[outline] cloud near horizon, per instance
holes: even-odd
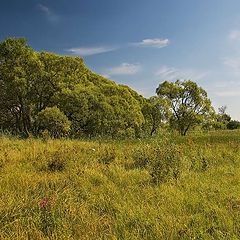
[[[159,38],[156,38],[152,39],[145,39],[140,42],[133,43],[132,45],[142,47],[147,47],[162,48],[168,46],[170,44],[170,40],[166,38],[167,39]]]
[[[101,46],[99,47],[88,47],[72,48],[65,50],[72,53],[71,54],[75,55],[84,56],[88,56],[104,53],[116,50],[118,48],[114,47]]]
[[[102,75],[109,78],[109,77],[117,75],[134,75],[141,71],[142,68],[140,64],[133,64],[127,63],[123,63],[118,66],[113,67],[106,70]]]

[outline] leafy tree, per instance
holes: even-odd
[[[227,129],[233,130],[234,129],[239,129],[240,127],[240,122],[235,120],[230,120],[227,124]]]
[[[65,89],[59,96],[59,100],[58,101],[60,108],[68,117],[72,122],[72,129],[75,134],[79,135],[83,134],[89,136],[106,135],[114,137],[118,136],[119,130],[121,133],[129,128],[133,129],[135,131],[140,128],[143,121],[143,117],[140,106],[138,103],[125,88],[123,89],[116,85],[104,86],[102,91],[96,86],[88,87],[84,87],[81,85],[77,85],[74,90]],[[110,88],[109,94],[105,93]]]
[[[145,120],[145,124],[144,125],[145,131],[149,132],[151,136],[155,133],[156,133],[158,129],[161,125],[162,124],[168,120],[170,115],[169,106],[168,102],[165,100],[156,96],[155,96],[148,98],[142,109],[144,116]]]
[[[210,100],[208,99],[206,91],[204,90],[195,83],[189,80],[187,81],[183,81],[177,80],[175,83],[166,81],[160,84],[156,91],[157,95],[163,99],[168,101],[171,107],[170,107],[172,114],[170,121],[171,126],[175,128],[179,131],[181,135],[186,135],[187,131],[191,128],[203,122],[204,119],[213,111]]]
[[[32,79],[34,78],[34,74],[38,71],[39,63],[37,56],[33,51],[27,44],[25,39],[16,39],[10,38],[0,44],[0,102],[0,106],[1,112],[4,112],[5,116],[9,116],[9,119],[5,119],[4,125],[8,125],[18,133],[25,133],[27,136],[31,128],[31,114],[32,108],[31,99],[32,97],[31,93],[31,89],[33,85]]]
[[[218,114],[216,116],[217,123],[216,124],[216,128],[219,129],[226,129],[228,124],[231,120],[231,119],[230,115],[226,113],[227,107],[228,106],[220,106],[222,107],[218,108]]]
[[[68,133],[69,132],[71,123],[63,112],[62,112],[56,107],[47,107],[47,108],[38,113],[36,121],[36,127],[38,132],[43,132],[41,131],[47,130],[50,134],[52,137],[56,138],[64,135]]]
[[[107,135],[114,137],[126,131],[127,135],[139,132],[144,120],[141,110],[142,104],[145,100],[144,98],[128,87],[119,85],[92,72],[85,66],[83,60],[78,57],[60,56],[53,53],[43,52],[35,52],[27,43],[25,39],[20,39],[10,38],[0,43],[0,128],[5,129],[9,129],[17,134],[24,133],[27,137],[30,132],[35,132],[34,125],[39,117],[39,113],[50,107],[57,106],[68,118],[72,122],[71,129],[71,133],[76,136],[82,133],[88,136]]]

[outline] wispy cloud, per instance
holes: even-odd
[[[155,75],[159,77],[162,80],[169,80],[167,81],[180,80],[190,79],[194,81],[195,81],[199,80],[203,78],[207,75],[207,72],[202,72],[192,69],[178,69],[173,67],[165,66],[166,65],[162,66],[156,71]]]
[[[142,68],[140,64],[133,64],[127,63],[123,63],[118,66],[113,67],[106,70],[102,75],[106,77],[110,77],[114,75],[134,75],[138,73]]]
[[[74,55],[84,56],[88,56],[93,55],[104,53],[116,50],[118,48],[116,47],[101,46],[99,47],[84,47],[76,48],[72,48],[65,50],[67,51]]]
[[[86,47],[79,47],[67,49],[66,51],[69,52],[74,55],[87,56],[99,54],[117,50],[118,49],[122,49],[130,46],[135,47],[145,47],[162,48],[167,46],[170,44],[170,40],[168,39],[162,39],[157,38],[153,39],[145,39],[140,42],[130,43],[129,43],[125,45],[121,45],[116,47],[110,46],[106,46]],[[50,12],[48,8],[42,5],[41,6],[41,10],[47,14],[47,15],[51,13]]]
[[[59,16],[58,16],[51,10],[50,9],[50,8],[42,4],[38,4],[37,7],[46,17],[49,21],[53,23],[57,23],[59,20]]]
[[[229,36],[228,36],[230,40],[236,41],[234,40],[240,40],[240,30],[232,30],[229,34]]]
[[[142,47],[147,47],[162,48],[168,46],[170,44],[170,40],[166,38],[165,39],[161,38],[156,38],[152,39],[145,39],[140,42],[133,43],[132,45]]]

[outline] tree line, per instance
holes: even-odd
[[[239,122],[231,121],[231,117],[226,113],[224,106],[219,113],[215,112],[207,95],[206,91],[190,80],[171,82],[166,81],[160,84],[156,90],[156,95],[147,99],[142,96],[127,86],[118,84],[92,72],[86,67],[82,58],[70,56],[62,56],[47,52],[37,52],[32,49],[23,38],[10,38],[0,43],[0,127],[2,131],[7,131],[17,135],[27,136],[32,135],[39,136],[47,132],[53,137],[69,136],[74,137],[85,137],[108,136],[114,138],[137,137],[156,134],[161,127],[175,129],[183,136],[190,130],[197,126],[207,129],[238,128]]]

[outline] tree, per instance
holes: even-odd
[[[217,122],[216,126],[219,126],[216,128],[221,129],[226,129],[228,124],[231,120],[231,116],[230,115],[226,113],[227,107],[228,106],[220,106],[222,107],[218,108],[218,113],[216,117]]]
[[[32,98],[31,91],[33,84],[32,80],[40,65],[40,63],[37,58],[37,54],[27,45],[26,40],[21,38],[19,39],[10,38],[0,44],[0,111],[5,113],[6,116],[11,116],[10,119],[6,119],[4,125],[7,125],[13,129],[18,133],[25,133],[27,136],[31,128],[31,117],[32,105],[30,100],[31,96]]]
[[[142,109],[143,114],[145,119],[144,128],[145,131],[149,132],[151,136],[155,133],[156,133],[162,123],[166,122],[169,118],[170,114],[169,107],[169,105],[167,101],[157,96],[153,96],[148,99],[147,100]]]
[[[36,124],[37,132],[39,133],[45,130],[49,132],[52,137],[56,138],[64,135],[68,133],[70,129],[71,123],[63,112],[62,112],[56,107],[47,107],[47,108],[41,111],[38,115],[36,120]]]
[[[27,43],[25,39],[11,38],[0,43],[0,128],[4,130],[9,130],[17,134],[23,134],[27,136],[31,133],[35,133],[37,120],[41,120],[48,109],[57,106],[62,113],[64,113],[71,122],[71,132],[72,136],[79,136],[83,134],[86,136],[109,136],[116,137],[120,135],[123,136],[126,131],[126,135],[140,136],[141,130],[144,120],[142,109],[145,99],[127,86],[119,85],[114,82],[94,73],[86,67],[82,59],[78,57],[62,56],[53,53],[43,52],[35,52]],[[39,125],[41,129],[45,126]]]
[[[227,124],[227,129],[233,130],[234,129],[239,129],[240,127],[240,122],[235,120],[230,120]]]
[[[95,85],[89,87],[85,87],[80,84],[76,86],[73,90],[68,89],[64,89],[59,96],[58,101],[59,107],[66,115],[72,123],[72,130],[75,135],[98,136],[106,136],[117,137],[121,131],[121,133],[128,130],[128,134],[131,128],[135,132],[141,127],[144,120],[139,103],[126,88],[108,83],[101,86],[102,89]]]
[[[199,87],[196,83],[189,80],[183,81],[178,80],[175,82],[170,82],[166,81],[160,84],[156,91],[156,92],[159,97],[168,101],[170,105],[170,109],[172,113],[172,118],[171,116],[170,122],[171,126],[179,131],[181,135],[186,135],[187,131],[191,128],[201,123],[213,110],[211,106],[211,101],[208,99],[206,91]]]

